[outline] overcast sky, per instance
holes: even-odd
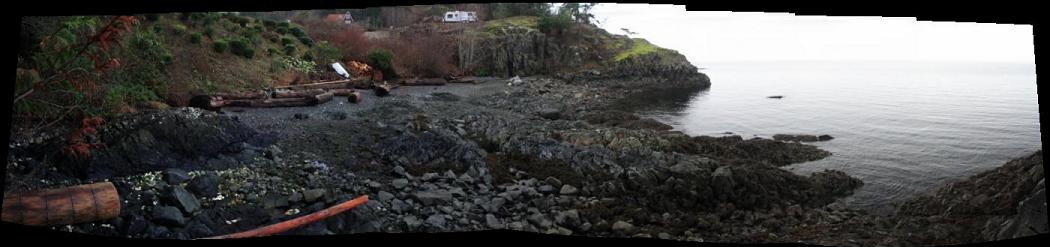
[[[632,36],[646,39],[659,46],[674,49],[684,54],[694,63],[702,64],[711,62],[734,61],[818,60],[896,60],[941,61],[1034,62],[1032,25],[918,21],[914,18],[880,17],[795,16],[787,13],[719,12],[686,11],[683,5],[620,4],[602,4],[591,9],[601,26],[612,33],[625,34],[620,28],[626,28],[638,34]]]

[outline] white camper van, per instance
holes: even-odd
[[[472,22],[477,21],[476,13],[468,11],[449,11],[444,14],[443,21],[446,22]]]

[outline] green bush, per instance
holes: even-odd
[[[297,49],[295,45],[293,44],[288,44],[284,46],[284,48],[285,54],[290,56],[295,54],[293,53],[295,53]]]
[[[246,17],[237,16],[233,16],[231,20],[232,21],[238,24],[242,27],[246,27],[247,25],[250,21],[250,19]]]
[[[546,33],[556,33],[561,34],[574,23],[572,17],[567,14],[559,14],[557,15],[548,15],[540,16],[537,20],[537,28]]]
[[[283,35],[283,34],[287,34],[288,33],[288,29],[284,27],[280,27],[276,28],[275,32],[276,32]]]
[[[275,21],[269,20],[263,20],[263,25],[268,28],[272,29],[272,28],[276,27],[277,23]]]
[[[286,29],[291,28],[291,23],[282,21],[282,22],[277,23],[277,27]]]
[[[215,40],[213,43],[213,50],[218,53],[224,53],[227,49],[229,45],[227,40]]]
[[[172,27],[173,33],[177,35],[185,34],[188,28],[184,25],[180,24],[173,24]]]
[[[159,33],[163,32],[163,28],[161,26],[155,25],[153,26],[152,27],[152,31],[155,33]]]
[[[212,38],[214,34],[214,30],[213,28],[209,26],[210,27],[206,27],[203,33],[205,35],[210,38]]]
[[[373,67],[380,69],[386,76],[394,76],[393,65],[393,54],[389,50],[381,49],[371,49],[367,55],[368,59],[368,64]]]
[[[266,38],[271,42],[275,42],[273,43],[279,42],[280,35],[279,37],[277,34],[270,32],[264,32],[263,35]]]
[[[300,37],[299,40],[300,42],[309,47],[312,47],[314,44],[314,40],[313,40],[308,37]]]
[[[267,51],[268,55],[272,56],[277,54],[279,51],[278,49],[274,48],[270,47],[272,48],[267,48]]]
[[[489,70],[482,68],[479,67],[474,70],[474,75],[477,76],[487,76],[491,75],[491,72]]]
[[[310,52],[318,63],[328,64],[330,63],[339,62],[342,58],[342,52],[337,48],[326,42],[321,42],[321,43],[313,47]]]
[[[128,66],[112,71],[105,80],[109,84],[131,83],[147,88],[151,91],[161,94],[166,91],[167,86],[166,82],[167,78],[166,72],[167,66],[173,63],[175,58],[172,52],[167,47],[162,36],[155,32],[142,30],[136,30],[130,34],[122,45],[122,49],[117,50],[115,56],[121,57],[121,63],[126,64],[133,64],[136,66]]]
[[[284,36],[286,37],[281,37],[281,39],[280,40],[282,45],[294,45],[296,40],[290,37]]]
[[[250,59],[254,57],[254,50],[251,46],[248,40],[242,39],[235,39],[230,42],[231,53]]]
[[[190,42],[194,44],[200,44],[202,40],[202,34],[199,32],[195,32],[190,35]]]
[[[303,61],[304,60],[314,62],[316,63],[315,57],[312,54],[308,53],[307,53],[302,56]]]
[[[164,53],[160,54],[160,59],[164,65],[168,65],[174,62],[174,56],[169,52],[165,51]]]
[[[307,37],[307,32],[306,34],[305,30],[300,27],[293,27],[289,29],[289,32],[294,36],[301,39],[305,37]]]
[[[103,95],[103,103],[108,109],[113,109],[122,103],[134,104],[157,100],[160,98],[156,92],[148,86],[144,85],[127,82],[122,82],[108,86]]]
[[[190,13],[188,18],[190,22],[194,25],[200,25],[207,17],[205,13],[202,13],[196,12],[194,13]]]
[[[253,45],[259,45],[262,43],[262,39],[260,38],[258,34],[250,33],[245,33],[242,38],[249,42]]]

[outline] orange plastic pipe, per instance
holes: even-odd
[[[237,238],[260,237],[267,236],[283,232],[313,223],[341,213],[365,203],[369,200],[367,195],[363,195],[346,202],[341,203],[326,209],[314,213],[278,223],[255,229],[247,231],[218,236],[206,238],[207,239],[232,239]]]

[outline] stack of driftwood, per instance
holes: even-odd
[[[456,76],[448,76],[444,78],[418,78],[403,80],[395,84],[390,84],[386,82],[376,83],[377,75],[378,71],[373,71],[371,78],[363,76],[357,76],[350,79],[295,85],[275,87],[269,90],[261,91],[238,92],[212,95],[199,95],[192,98],[189,103],[190,107],[195,107],[212,110],[217,110],[227,106],[238,107],[290,107],[313,106],[325,103],[332,100],[334,96],[343,96],[348,97],[348,102],[359,103],[362,99],[361,94],[354,89],[372,89],[376,96],[383,97],[389,95],[391,91],[401,86],[429,86],[444,85],[448,83],[465,83],[478,84],[474,78],[464,78]]]
[[[377,96],[387,96],[392,88],[385,83],[374,85],[365,79],[351,79],[277,87],[264,91],[239,92],[211,95],[201,95],[193,97],[190,101],[189,106],[213,110],[228,106],[239,107],[290,107],[313,106],[325,103],[332,100],[334,96],[343,96],[348,97],[348,103],[359,103],[362,99],[361,94],[354,89],[362,87],[358,85],[368,85],[373,88]]]
[[[443,78],[415,78],[406,80],[402,80],[399,84],[406,86],[436,86],[445,85],[448,83],[465,83],[476,84],[479,82],[472,78],[465,78],[457,76],[447,76]]]

